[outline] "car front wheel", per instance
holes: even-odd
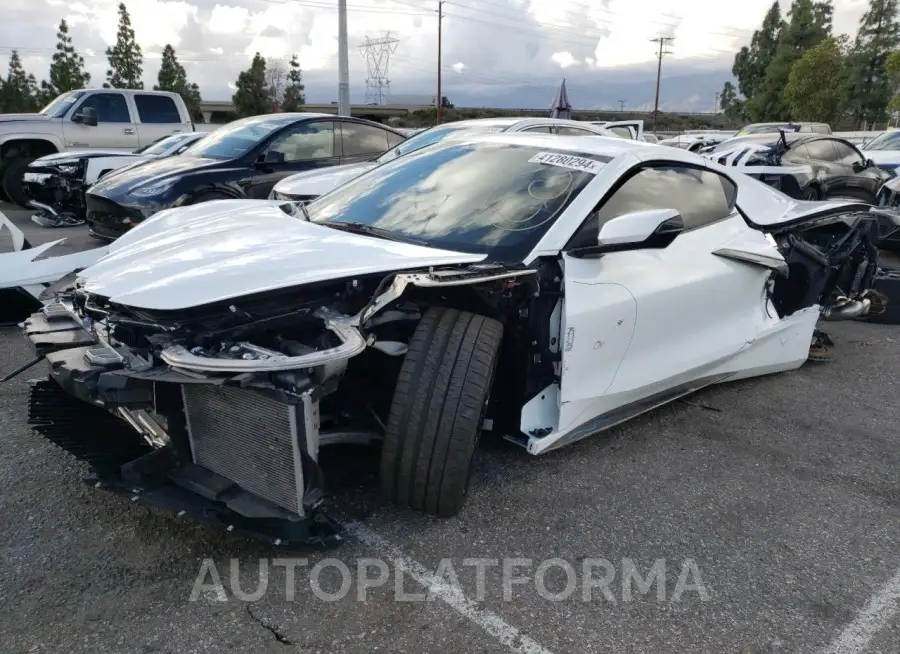
[[[459,512],[464,504],[474,452],[481,432],[503,333],[503,323],[486,316],[444,307],[432,307],[425,312],[412,337],[398,376],[382,448],[380,473],[383,495],[388,501],[433,515],[452,516]]]

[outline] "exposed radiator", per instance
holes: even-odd
[[[181,387],[194,463],[231,480],[245,490],[300,515],[304,514],[302,503],[304,488],[298,432],[303,429],[303,406],[282,403],[259,391],[202,384],[186,384]]]

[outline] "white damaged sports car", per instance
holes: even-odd
[[[97,486],[279,544],[335,544],[340,530],[324,511],[319,449],[345,442],[381,444],[381,486],[386,500],[432,514],[451,517],[463,508],[477,442],[483,433],[506,438],[535,456],[574,442],[707,385],[798,368],[806,361],[816,321],[860,316],[881,306],[868,289],[877,267],[869,207],[849,201],[805,203],[687,151],[616,138],[473,133],[387,162],[310,204],[230,200],[162,211],[116,241],[115,248],[24,324],[27,338],[50,365],[50,379],[35,386],[30,413],[39,432],[94,465]]]

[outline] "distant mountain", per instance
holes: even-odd
[[[570,102],[576,108],[617,110],[622,100],[626,110],[653,111],[655,88],[655,76],[636,80],[634,75],[625,78],[619,75],[605,75],[595,83],[567,80],[567,89]],[[729,70],[667,76],[663,75],[660,86],[660,107],[661,111],[713,112],[717,94],[721,90],[725,81],[734,80]],[[523,108],[538,108],[549,105],[553,98],[553,94],[531,86],[524,85],[520,87],[508,86],[482,90],[448,87],[445,93],[456,106],[465,107]]]

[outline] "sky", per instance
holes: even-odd
[[[614,105],[624,96],[626,108],[651,104],[657,62],[655,36],[674,36],[663,62],[663,78],[673,80],[660,104],[688,102],[677,98],[698,96],[696,102],[713,105],[712,86],[692,86],[701,76],[718,89],[729,76],[733,56],[759,25],[772,0],[550,0],[446,0],[443,4],[443,94],[458,105],[532,108],[547,105],[564,77],[575,107]],[[199,84],[204,100],[229,100],[239,71],[247,68],[254,53],[286,61],[296,52],[304,72],[308,103],[337,101],[337,3],[333,0],[246,0],[234,5],[225,0],[127,0],[137,40],[144,52],[144,82],[147,89],[155,82],[161,50],[167,42],[174,47],[191,80]],[[438,0],[348,0],[351,102],[365,102],[369,63],[362,52],[363,41],[388,36],[397,39],[387,60],[391,97],[434,97],[436,92]],[[26,69],[39,79],[46,77],[59,19],[66,18],[76,47],[84,57],[95,87],[105,80],[105,48],[116,40],[118,0],[3,0],[4,20],[0,26],[0,65],[5,72],[11,50],[17,48]],[[853,34],[867,0],[835,0],[835,32]]]

